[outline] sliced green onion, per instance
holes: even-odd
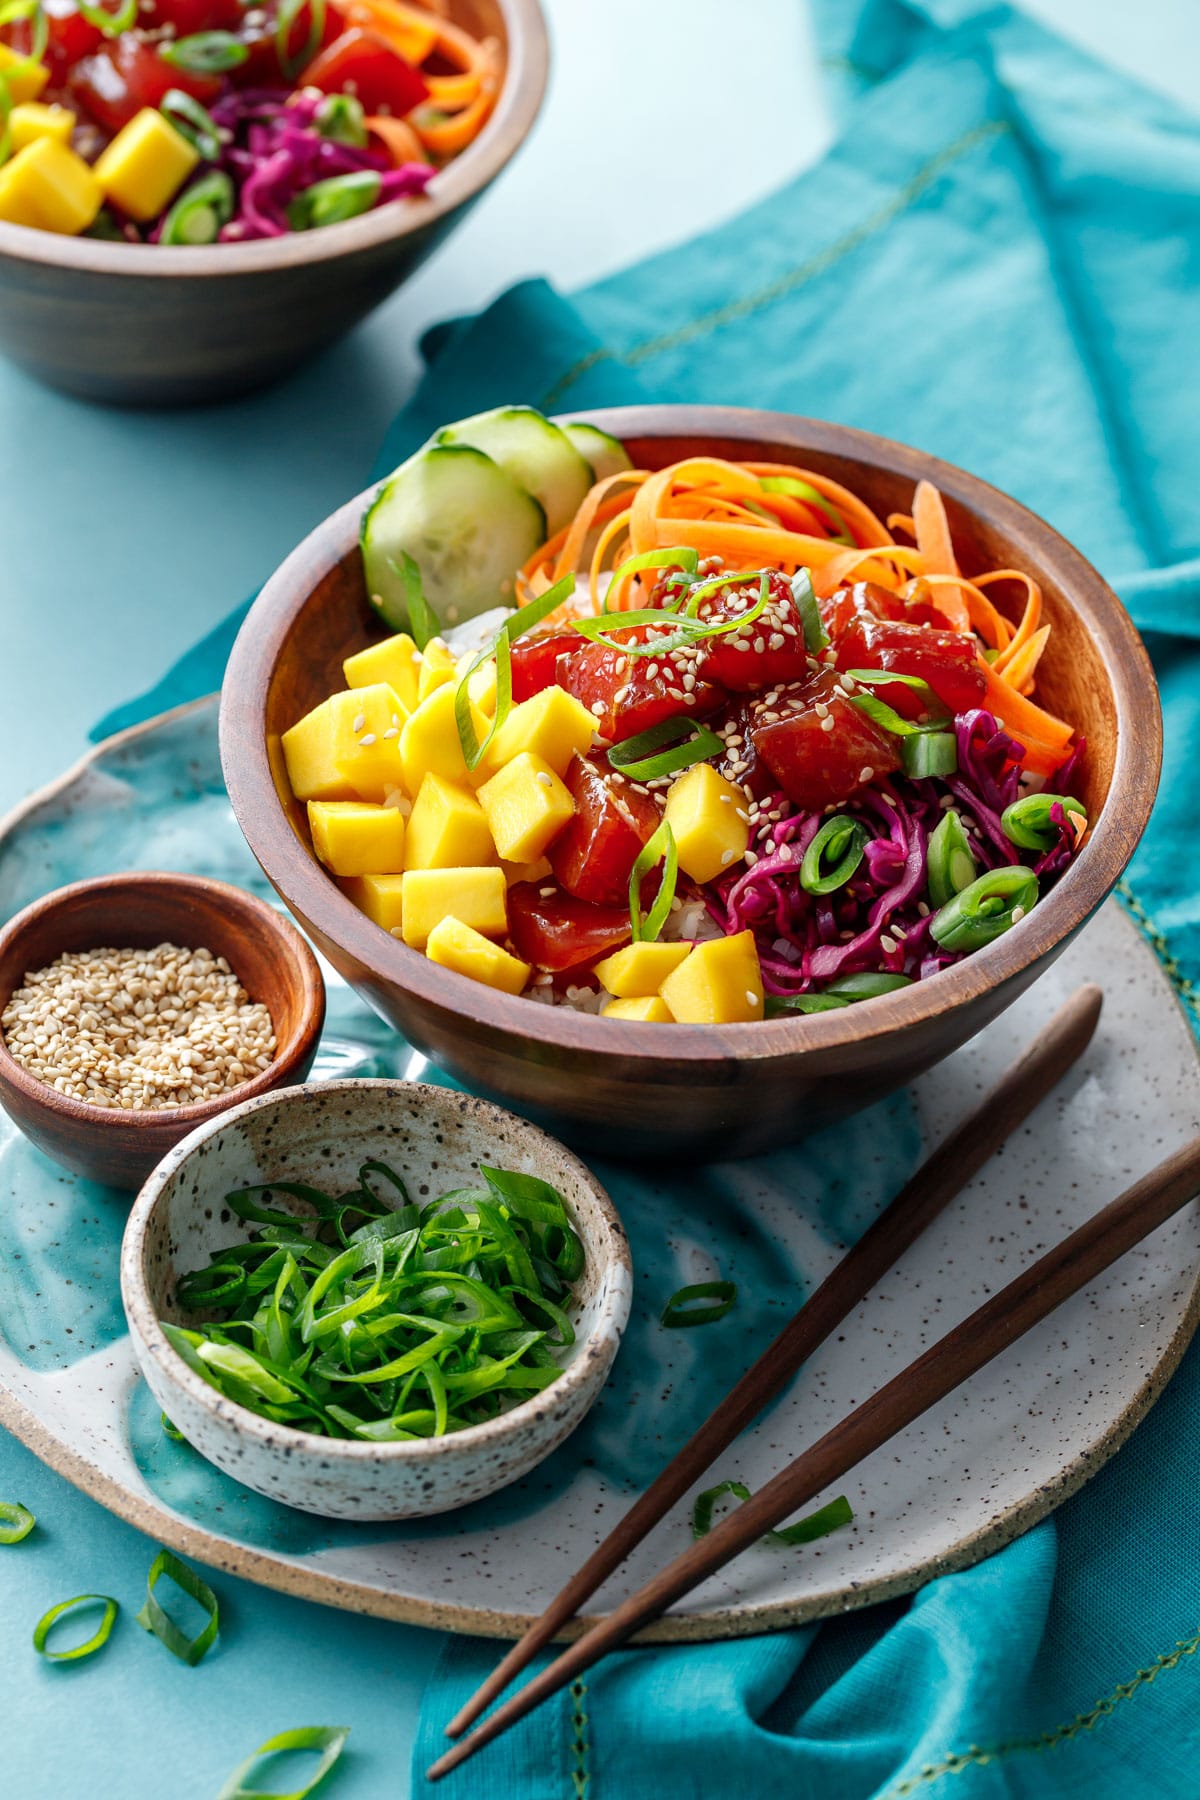
[[[35,1516],[21,1503],[0,1502],[0,1544],[8,1545],[20,1542],[30,1534],[36,1523]]]
[[[765,492],[778,492],[802,499],[822,512],[835,528],[834,541],[842,543],[849,547],[855,547],[855,540],[849,532],[844,519],[838,510],[811,484],[797,477],[775,477],[759,477],[759,486]]]
[[[423,651],[430,640],[440,635],[441,627],[435,611],[425,596],[419,567],[408,552],[402,550],[398,559],[388,559],[392,571],[403,584],[410,633],[418,650]]]
[[[671,827],[665,817],[642,849],[633,866],[629,881],[629,902],[633,942],[652,942],[657,939],[670,912],[676,885],[678,865],[677,844]],[[644,919],[641,912],[641,882],[661,860],[663,864],[663,873],[655,900]]]
[[[699,552],[692,547],[680,546],[640,553],[628,559],[612,572],[602,611],[608,613],[608,594],[616,584],[626,577],[650,569],[665,569],[676,568],[689,580],[695,580],[699,564]]]
[[[764,1015],[767,1020],[797,1013],[806,1015],[844,1009],[851,1001],[822,993],[805,993],[791,996],[766,995],[764,999]]]
[[[138,0],[123,0],[115,12],[109,12],[103,5],[91,3],[91,0],[77,0],[77,10],[81,17],[107,37],[117,37],[133,29],[138,21]]]
[[[282,72],[289,81],[294,81],[297,76],[315,56],[320,47],[325,28],[326,0],[280,0],[276,16],[275,37],[276,57]],[[307,4],[309,8],[309,31],[301,48],[294,57],[290,54],[291,30]]]
[[[307,1800],[339,1759],[350,1731],[350,1727],[301,1727],[279,1733],[266,1740],[230,1774],[215,1800]],[[319,1753],[320,1760],[305,1785],[283,1794],[249,1783],[259,1763],[278,1756],[305,1751]]]
[[[1054,805],[1060,805],[1068,819],[1072,813],[1080,816],[1086,825],[1088,815],[1084,803],[1070,796],[1041,792],[1023,796],[1006,807],[1001,815],[1001,825],[1007,837],[1019,847],[1044,853],[1054,848],[1059,840],[1059,827],[1050,816]]]
[[[142,1609],[136,1616],[137,1623],[154,1636],[176,1657],[190,1666],[197,1666],[216,1640],[219,1628],[219,1606],[213,1591],[190,1567],[168,1550],[162,1548],[152,1564],[147,1577],[147,1599]],[[208,1620],[198,1634],[190,1638],[172,1620],[159,1603],[155,1591],[160,1578],[164,1575],[205,1610]]]
[[[942,908],[958,893],[968,887],[976,878],[978,870],[965,829],[957,811],[952,808],[946,811],[942,819],[929,838],[927,850],[927,882],[929,899],[935,909]]]
[[[511,645],[532,630],[569,598],[575,587],[574,575],[567,575],[540,596],[511,614],[492,642],[478,653],[459,682],[455,698],[455,719],[461,746],[468,769],[475,769],[508,716],[512,706]],[[496,705],[488,732],[480,744],[476,735],[469,690],[470,681],[477,670],[494,657],[497,665],[497,684]]]
[[[31,22],[31,48],[21,62],[9,64],[6,73],[7,78],[18,74],[25,62],[36,64],[41,62],[47,49],[49,38],[49,23],[42,0],[5,0],[0,6],[0,28],[16,22],[27,20]],[[5,77],[0,77],[0,84],[5,83]]]
[[[986,945],[1015,925],[1036,903],[1039,891],[1038,879],[1031,870],[1022,865],[1008,865],[985,873],[947,902],[931,919],[930,928],[934,940],[945,950],[952,952],[969,952]]]
[[[787,1527],[766,1532],[763,1542],[789,1547],[814,1541],[853,1521],[853,1512],[845,1496],[839,1496],[824,1507]],[[693,1505],[692,1532],[696,1540],[704,1537],[712,1529],[713,1513],[717,1501],[729,1495],[744,1503],[751,1498],[751,1490],[741,1481],[726,1480],[698,1495]]]
[[[947,776],[956,772],[958,767],[956,735],[948,731],[928,731],[902,738],[900,746],[901,761],[904,772],[912,779],[924,779]]]
[[[661,1316],[661,1325],[672,1329],[707,1325],[724,1318],[734,1306],[737,1296],[736,1284],[726,1279],[683,1286],[669,1298]]]
[[[821,617],[809,571],[801,567],[791,579],[790,586],[793,600],[801,619],[806,648],[810,655],[816,655],[830,645],[830,639]]]
[[[800,869],[800,884],[808,892],[815,895],[824,895],[835,891],[849,881],[863,860],[870,834],[864,822],[846,815],[833,815],[821,826],[804,853]]]
[[[365,112],[361,102],[354,96],[342,93],[334,93],[326,96],[318,106],[314,122],[318,135],[359,148],[365,147],[368,142],[368,133],[365,123]]]
[[[158,46],[158,54],[173,66],[194,74],[219,74],[228,72],[246,62],[250,52],[244,42],[228,31],[212,30],[193,34]]]
[[[236,1263],[213,1263],[206,1268],[183,1275],[177,1285],[177,1295],[181,1304],[193,1310],[224,1305],[234,1305],[243,1296],[246,1286],[246,1271]]]
[[[163,1411],[160,1415],[160,1424],[165,1435],[174,1442],[187,1442],[185,1435]]]
[[[883,730],[902,739],[939,729],[943,721],[933,722],[923,724],[905,719],[891,707],[872,694],[856,694],[849,696],[850,704],[862,713]]]
[[[51,1662],[77,1661],[96,1652],[107,1643],[119,1610],[118,1602],[111,1597],[100,1594],[83,1594],[59,1603],[48,1610],[34,1627],[33,1642],[35,1650]],[[70,1649],[56,1651],[47,1648],[47,1641],[53,1628],[61,1617],[76,1608],[86,1608],[103,1604],[104,1611],[99,1625],[91,1637]]]
[[[899,990],[912,984],[913,978],[898,972],[868,971],[836,978],[823,991],[792,996],[766,996],[765,1012],[768,1017],[785,1016],[789,1013],[815,1014],[826,1011],[839,1010],[851,1004]]]
[[[860,685],[875,686],[899,684],[913,692],[934,718],[929,722],[941,722],[949,718],[949,713],[937,695],[927,682],[921,678],[892,671],[876,669],[854,669],[847,672],[849,677]]]
[[[12,147],[11,124],[12,99],[8,82],[4,75],[0,73],[0,166],[8,160]]]
[[[573,628],[582,636],[628,656],[663,656],[680,647],[738,631],[756,621],[766,608],[770,598],[769,571],[754,571],[744,576],[724,576],[691,591],[687,598],[687,610],[682,614],[671,610],[650,608],[576,620]],[[760,598],[746,611],[730,619],[702,621],[689,609],[698,605],[709,592],[751,581],[756,574],[760,576]],[[663,625],[670,626],[665,635],[640,643],[626,642],[610,633]]]
[[[187,139],[205,160],[213,161],[220,155],[222,146],[220,130],[212,116],[193,96],[178,88],[171,88],[163,97],[158,108],[174,129]]]
[[[351,219],[372,209],[378,200],[381,189],[382,177],[377,170],[364,169],[325,179],[301,191],[289,204],[287,211],[289,223],[297,231],[321,228]]]
[[[609,766],[634,780],[646,781],[684,769],[723,753],[726,745],[706,725],[682,713],[663,720],[648,729],[613,746],[608,752]]]

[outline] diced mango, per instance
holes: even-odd
[[[717,1024],[762,1020],[764,1009],[762,979],[753,933],[747,931],[695,945],[690,955],[663,982],[660,995],[679,1022]]]
[[[200,162],[199,152],[156,108],[144,107],[117,133],[95,162],[95,176],[106,198],[134,220],[145,222],[155,217],[173,198]]]
[[[410,796],[415,799],[426,773],[432,772],[457,785],[469,786],[470,782],[458,730],[455,712],[456,685],[448,683],[437,687],[421,702],[405,724],[400,738],[400,757],[403,782]],[[473,717],[477,738],[481,743],[487,732],[490,722],[475,709]]]
[[[446,916],[434,927],[427,940],[426,953],[431,960],[506,993],[519,994],[528,983],[531,967],[453,916]]]
[[[541,757],[525,751],[506,764],[477,791],[499,856],[514,863],[536,861],[574,813],[574,803],[564,783]]]
[[[337,877],[349,877],[401,872],[404,866],[405,820],[395,808],[356,801],[309,801],[308,818],[314,849],[318,857]]]
[[[547,859],[540,857],[537,861],[530,863],[517,863],[502,860],[501,866],[505,875],[506,883],[510,886],[520,882],[535,882],[553,879],[551,865]]]
[[[408,633],[399,633],[370,646],[344,660],[343,670],[347,686],[352,689],[369,687],[381,682],[389,685],[402,703],[406,714],[415,709],[418,703],[418,688],[421,657],[414,641]]]
[[[556,685],[552,685],[513,708],[499,728],[480,765],[480,774],[485,780],[522,752],[530,752],[539,757],[558,775],[564,775],[575,752],[584,752],[591,746],[595,731],[595,720],[581,702]]]
[[[0,76],[5,80],[13,106],[37,99],[49,79],[50,71],[46,64],[31,60],[29,56],[14,50],[6,44],[0,43]]]
[[[441,685],[458,682],[458,663],[442,638],[436,637],[428,641],[423,652],[418,674],[418,703]]]
[[[404,722],[403,704],[387,684],[379,683],[370,688],[344,691],[332,696],[283,734],[282,745],[292,792],[301,800],[357,799],[381,802],[402,785],[400,738]]]
[[[68,144],[76,122],[76,114],[62,105],[29,101],[13,106],[9,119],[12,148],[18,152],[39,137],[49,137],[62,144]]]
[[[749,843],[750,829],[746,814],[746,800],[741,790],[706,762],[688,769],[669,789],[663,816],[674,832],[680,867],[699,884],[712,880],[744,856]]]
[[[294,796],[301,801],[351,799],[355,797],[349,783],[337,766],[334,755],[334,696],[321,703],[283,734],[281,742],[290,786]]]
[[[595,966],[594,972],[601,985],[619,999],[657,995],[664,981],[690,954],[692,946],[687,942],[644,942],[631,944],[613,953]]]
[[[52,137],[41,136],[26,145],[0,171],[0,219],[13,223],[30,225],[63,235],[77,235],[93,223],[104,197],[90,166],[70,148]]]
[[[410,870],[403,875],[403,912],[401,926],[404,942],[414,949],[425,950],[431,932],[443,919],[454,918],[487,937],[503,937],[507,927],[506,905],[507,891],[502,871],[495,867],[459,867],[445,870]]]
[[[601,1016],[638,1022],[667,1023],[673,1022],[673,1015],[663,1000],[657,995],[635,997],[616,998],[603,1008]]]
[[[365,875],[345,880],[341,884],[343,890],[371,920],[389,932],[399,933],[403,919],[403,875],[394,873]]]
[[[408,869],[443,869],[468,866],[486,866],[496,861],[496,851],[486,817],[476,796],[469,790],[431,772],[424,777],[410,815],[404,866]]]

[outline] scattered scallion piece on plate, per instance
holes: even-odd
[[[78,1661],[96,1652],[106,1644],[119,1610],[118,1602],[110,1596],[88,1593],[65,1600],[50,1608],[36,1624],[33,1634],[33,1644],[36,1651],[51,1662]],[[54,1650],[47,1647],[51,1632],[60,1619],[76,1609],[90,1608],[101,1604],[104,1609],[100,1624],[89,1638],[67,1650]]]
[[[21,1503],[0,1502],[0,1545],[9,1545],[23,1541],[33,1529],[36,1523],[35,1516]]]
[[[669,1329],[707,1325],[724,1318],[734,1306],[737,1296],[736,1284],[726,1279],[687,1285],[677,1290],[669,1299],[661,1316],[661,1324]]]
[[[219,1607],[215,1594],[203,1579],[169,1550],[162,1549],[152,1564],[147,1577],[147,1599],[142,1609],[136,1616],[137,1623],[154,1636],[176,1657],[190,1666],[198,1665],[215,1641],[219,1630]],[[207,1615],[206,1622],[199,1632],[190,1638],[167,1614],[156,1596],[157,1583],[165,1574],[178,1588],[201,1606]]]
[[[216,1800],[304,1800],[313,1793],[339,1759],[350,1731],[350,1727],[328,1727],[308,1726],[277,1733],[262,1744],[234,1769],[216,1796]],[[257,1765],[269,1759],[299,1752],[311,1752],[319,1755],[319,1761],[305,1785],[283,1794],[248,1785]]]
[[[845,1496],[839,1496],[825,1506],[790,1525],[765,1533],[764,1542],[788,1547],[814,1541],[852,1522],[854,1514]],[[718,1501],[729,1494],[743,1503],[751,1498],[751,1490],[741,1481],[727,1480],[717,1484],[698,1495],[693,1505],[692,1532],[696,1540],[706,1536],[712,1527],[714,1509]]]

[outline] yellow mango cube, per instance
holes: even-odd
[[[452,682],[457,686],[459,673],[457,661],[443,640],[439,636],[427,641],[418,670],[418,703],[440,686]]]
[[[596,965],[594,972],[603,987],[619,999],[656,996],[665,980],[690,954],[692,946],[686,942],[643,942],[631,944],[611,954]]]
[[[95,164],[95,176],[106,198],[133,219],[144,222],[153,218],[170,202],[201,161],[197,149],[155,108],[145,107],[121,129],[102,152]]]
[[[401,926],[404,942],[414,949],[425,950],[431,933],[443,919],[454,918],[486,937],[503,938],[507,928],[506,900],[507,892],[502,871],[497,867],[460,867],[449,870],[407,870],[402,878],[403,913]]]
[[[365,875],[341,881],[342,889],[373,922],[392,933],[399,933],[403,918],[403,875],[395,873]]]
[[[574,754],[586,752],[593,740],[596,721],[580,701],[556,685],[552,685],[513,708],[499,728],[480,765],[480,773],[486,780],[523,751],[539,756],[558,776],[564,775]]]
[[[522,992],[531,975],[531,966],[452,916],[446,916],[434,927],[427,940],[426,953],[430,960],[504,992],[515,995]]]
[[[459,735],[455,712],[456,684],[448,683],[438,686],[420,703],[403,727],[400,740],[400,755],[402,779],[409,795],[415,800],[425,775],[430,771],[459,786],[471,786]],[[482,743],[490,722],[475,708],[473,718],[477,739]]]
[[[380,683],[368,689],[343,691],[330,697],[283,734],[282,747],[293,794],[300,800],[361,799],[380,803],[402,785],[400,739],[404,721],[403,706],[388,685]]]
[[[281,743],[290,787],[294,796],[300,801],[347,799],[355,797],[349,782],[340,771],[334,758],[334,699],[330,698],[319,704],[282,735]]]
[[[519,863],[501,860],[501,866],[505,875],[506,883],[510,886],[520,882],[543,882],[553,878],[551,866],[547,859],[540,857],[537,861],[529,863]]]
[[[348,877],[402,872],[404,865],[405,839],[405,820],[396,809],[364,801],[309,801],[308,818],[314,849],[319,859],[335,876]]]
[[[404,867],[408,869],[443,869],[468,866],[486,866],[496,861],[496,851],[485,814],[474,793],[430,771],[423,779],[409,819]]]
[[[673,1016],[666,1004],[658,995],[616,998],[603,1008],[601,1016],[638,1022],[665,1023],[673,1022]]]
[[[13,106],[9,119],[12,147],[14,152],[22,149],[39,137],[49,137],[62,144],[68,144],[76,122],[76,114],[62,105],[29,101]]]
[[[381,682],[386,683],[402,702],[406,715],[416,708],[418,701],[418,687],[421,655],[409,633],[399,633],[344,659],[343,670],[347,687],[352,689],[369,687]]]
[[[564,783],[541,757],[526,751],[509,762],[478,790],[478,797],[500,857],[512,862],[531,862],[539,858],[575,812],[574,803]]]
[[[0,76],[5,80],[13,106],[36,100],[49,80],[50,70],[45,64],[31,60],[27,55],[14,50],[8,45],[0,43]]]
[[[661,995],[677,1022],[718,1024],[762,1020],[764,1009],[762,979],[754,937],[749,930],[738,934],[697,944],[686,959],[662,982]]]
[[[52,137],[41,136],[26,145],[0,171],[0,217],[11,223],[26,224],[63,235],[77,235],[93,223],[104,198],[90,166],[67,146]]]
[[[680,866],[695,882],[706,883],[743,858],[749,844],[750,830],[744,793],[706,762],[692,766],[673,783],[668,792],[664,814],[674,833]]]

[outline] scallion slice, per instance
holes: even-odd
[[[802,499],[819,510],[833,524],[835,535],[833,540],[854,548],[855,541],[848,530],[844,519],[840,513],[813,485],[797,477],[777,477],[760,477],[759,484],[762,491],[781,493]]]
[[[343,93],[334,93],[326,96],[318,106],[314,121],[315,128],[320,136],[358,148],[366,147],[368,140],[364,107],[356,97]]]
[[[10,1545],[20,1542],[26,1538],[34,1528],[36,1521],[35,1516],[21,1503],[0,1502],[0,1545]]]
[[[268,1739],[231,1772],[215,1800],[307,1800],[340,1758],[349,1733],[350,1727],[314,1727],[297,1728],[279,1733]],[[318,1753],[319,1761],[304,1786],[280,1793],[250,1783],[258,1765],[269,1759],[298,1752]]]
[[[947,710],[937,695],[927,682],[921,678],[888,670],[876,669],[855,669],[847,671],[849,678],[860,685],[873,686],[900,685],[910,690],[930,713],[932,723],[946,720],[949,716]]]
[[[836,891],[850,880],[863,859],[871,835],[863,822],[847,815],[833,815],[822,825],[808,846],[801,861],[800,882],[805,891],[815,895],[823,895]]]
[[[190,1666],[197,1666],[216,1640],[219,1628],[219,1606],[213,1591],[190,1567],[168,1550],[162,1548],[152,1564],[147,1577],[147,1599],[142,1609],[136,1616],[137,1623],[154,1636],[175,1656]],[[208,1615],[206,1623],[196,1635],[189,1638],[169,1616],[159,1602],[155,1591],[160,1578],[165,1574],[180,1590],[198,1603]]]
[[[955,809],[949,808],[927,842],[927,883],[929,899],[935,909],[943,908],[957,893],[970,886],[977,876],[977,865],[960,817]]]
[[[410,633],[418,650],[423,652],[429,641],[440,634],[441,628],[436,613],[424,594],[419,566],[407,551],[402,550],[398,559],[388,558],[393,573],[402,583]]]
[[[178,88],[171,88],[163,97],[159,109],[176,131],[186,138],[205,160],[213,161],[220,155],[222,146],[219,128],[209,112],[193,96]]]
[[[467,769],[474,770],[511,710],[512,700],[511,665],[511,645],[532,630],[569,598],[574,590],[574,576],[568,575],[537,598],[518,609],[504,623],[493,642],[478,653],[459,682],[455,698],[455,720]],[[489,729],[481,744],[475,731],[469,691],[470,680],[477,670],[494,657],[497,664],[497,690],[495,711]]]
[[[746,574],[723,576],[679,597],[685,602],[685,611],[649,608],[576,620],[573,627],[582,637],[628,656],[640,657],[668,655],[676,649],[715,637],[736,632],[755,622],[767,607],[770,598],[769,571],[753,571]],[[760,596],[747,611],[727,619],[702,621],[689,609],[700,604],[706,594],[731,586],[747,584],[757,576],[760,580]],[[664,625],[669,627],[665,634],[643,642],[628,642],[611,634],[616,632]]]
[[[946,903],[930,920],[930,931],[935,941],[946,951],[963,953],[983,947],[1018,923],[1036,904],[1039,892],[1038,879],[1032,870],[1022,865],[1008,865],[986,872]]]
[[[787,1547],[814,1541],[853,1521],[853,1512],[845,1496],[839,1496],[822,1508],[789,1526],[770,1531],[764,1535],[764,1542]],[[696,1540],[704,1537],[712,1528],[714,1507],[719,1500],[730,1495],[742,1503],[751,1499],[751,1490],[741,1481],[726,1480],[699,1494],[693,1504],[692,1531]]]
[[[634,942],[652,942],[656,940],[669,915],[677,881],[678,859],[676,841],[670,824],[664,818],[636,858],[629,880],[629,898],[632,938]],[[641,910],[641,882],[661,860],[663,864],[663,873],[656,898],[644,919]]]
[[[926,779],[954,774],[958,768],[956,736],[952,731],[923,731],[903,738],[899,747],[903,771],[912,779]]]
[[[35,1650],[51,1662],[68,1662],[77,1661],[96,1652],[107,1643],[119,1610],[118,1602],[110,1596],[90,1593],[80,1595],[59,1603],[48,1610],[34,1627],[33,1642]],[[104,1609],[100,1624],[90,1638],[67,1650],[54,1650],[47,1648],[47,1641],[53,1628],[61,1617],[75,1609],[89,1608],[101,1604]]]
[[[857,1002],[900,990],[912,984],[913,978],[898,972],[880,971],[865,971],[840,977],[833,981],[822,991],[791,996],[766,996],[765,1010],[768,1017],[777,1017],[792,1013],[812,1014],[840,1009]]]
[[[315,56],[320,46],[324,33],[326,14],[326,0],[281,0],[276,13],[275,34],[276,58],[285,77],[290,83]],[[293,56],[290,49],[292,29],[306,6],[309,10],[309,31],[298,52]]]
[[[288,223],[297,231],[321,228],[356,217],[372,209],[379,198],[382,182],[381,173],[372,169],[362,169],[321,180],[298,193],[287,207]]]
[[[661,1325],[671,1329],[708,1325],[724,1318],[734,1306],[737,1296],[736,1284],[725,1279],[688,1285],[677,1290],[669,1299],[661,1316]]]
[[[123,0],[115,12],[109,12],[103,5],[95,4],[90,0],[77,0],[77,10],[81,17],[107,37],[116,37],[133,29],[138,21],[138,0]]]
[[[613,586],[626,577],[650,569],[677,569],[685,581],[695,580],[699,564],[699,553],[693,547],[680,546],[640,553],[630,558],[613,570],[602,610],[606,614],[609,610],[607,600]]]
[[[160,1424],[165,1435],[174,1442],[187,1442],[184,1434],[163,1411],[160,1415]]]
[[[684,713],[662,720],[648,729],[613,746],[608,753],[609,764],[615,770],[637,781],[647,781],[676,772],[724,753],[725,745],[707,726]]]
[[[806,648],[810,655],[817,655],[829,646],[830,640],[820,614],[809,571],[801,567],[792,578],[790,585],[793,601],[800,616]]]
[[[31,46],[23,62],[40,64],[45,54],[49,39],[49,22],[42,0],[4,0],[0,7],[0,28],[16,22],[29,20],[31,27]],[[8,63],[5,76],[10,77],[20,72],[22,63]],[[0,79],[0,89],[11,105],[11,99],[7,79]]]
[[[1078,815],[1086,826],[1088,814],[1084,803],[1072,797],[1040,791],[1023,796],[1006,807],[1001,815],[1001,825],[1008,839],[1021,848],[1044,853],[1054,848],[1059,840],[1059,827],[1051,816],[1052,808],[1057,805],[1062,807],[1064,815],[1069,819],[1072,813]]]
[[[216,242],[222,227],[232,219],[235,203],[234,187],[230,177],[221,170],[213,169],[185,190],[171,207],[164,220],[159,240],[163,245],[198,246]]]
[[[219,74],[228,72],[247,61],[249,54],[247,45],[230,31],[213,30],[196,33],[158,46],[158,54],[173,66],[195,74]]]

